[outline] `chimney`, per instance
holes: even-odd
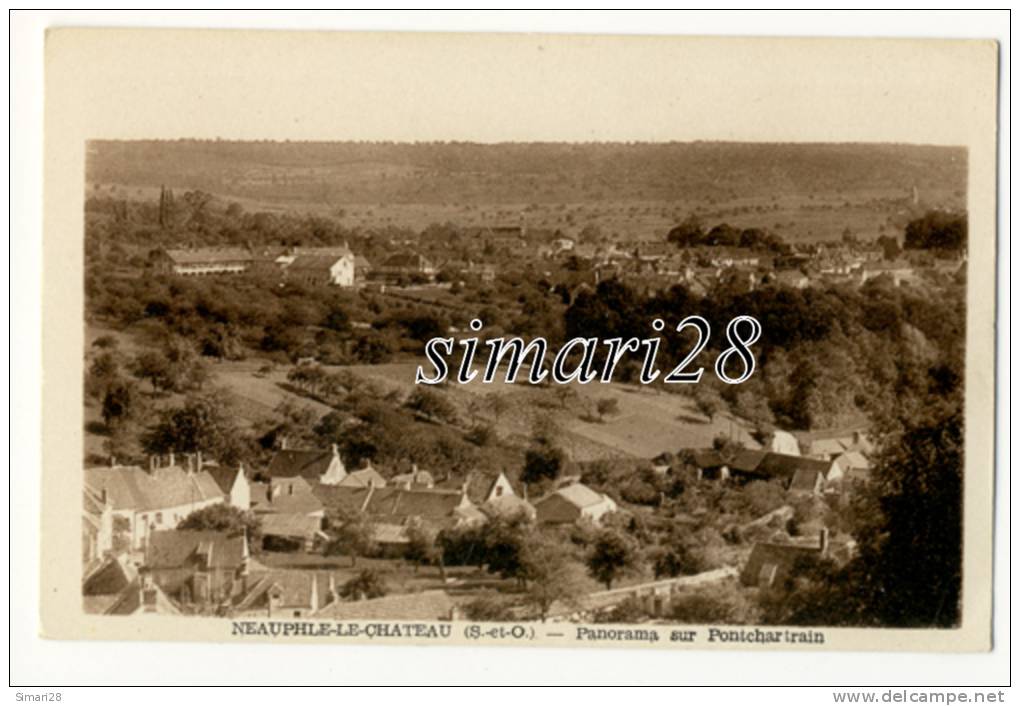
[[[331,444],[331,449],[333,457],[337,457],[339,456],[339,452],[338,447],[336,443],[332,443],[334,444]]]
[[[157,466],[158,456],[154,455],[149,455],[149,468],[150,472],[155,470],[156,466]]]
[[[200,472],[203,467],[203,460],[202,453],[200,450],[196,452],[196,470]]]
[[[172,466],[171,467],[175,465],[175,455],[172,449],[169,453],[168,458],[168,466]]]
[[[115,457],[111,455],[110,460],[110,466],[112,467],[116,467],[117,465],[116,459]]]
[[[528,500],[528,485],[525,481],[522,484],[522,499],[526,501]]]
[[[819,542],[820,554],[823,558],[827,555],[829,540],[829,532],[828,528],[824,527],[819,530]]]
[[[281,435],[280,442],[280,450],[288,450],[288,439],[287,435]]]

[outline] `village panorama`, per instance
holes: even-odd
[[[589,635],[663,625],[712,625],[720,642],[826,626],[951,628],[961,623],[962,414],[967,242],[965,149],[882,144],[623,143],[379,143],[178,141],[90,141],[86,162],[84,256],[85,303],[82,594],[84,612],[120,619],[143,614],[220,617],[241,626],[250,620],[575,622]]]

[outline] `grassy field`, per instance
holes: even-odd
[[[564,432],[562,442],[577,462],[624,455],[650,459],[665,451],[675,452],[678,448],[711,446],[714,438],[721,434],[736,436],[752,449],[757,445],[740,423],[721,416],[710,420],[698,411],[692,400],[687,396],[661,392],[647,387],[617,383],[572,384],[577,396],[564,406],[554,388],[537,388],[527,384],[509,385],[499,380],[486,385],[477,378],[467,385],[447,384],[442,388],[458,406],[462,414],[495,423],[503,436],[526,440],[537,420],[551,418]],[[414,374],[418,363],[408,362],[371,366],[351,366],[349,370],[389,388],[408,394],[414,387]],[[597,421],[593,412],[596,400],[606,397],[616,398],[619,412]]]

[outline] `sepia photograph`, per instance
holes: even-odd
[[[967,151],[962,148],[879,144],[671,143],[298,143],[185,140],[89,142],[86,155],[83,545],[84,610],[110,616],[146,613],[227,617],[575,622],[605,624],[955,628],[961,618],[964,359],[967,281]],[[639,361],[622,359],[611,382],[454,381],[416,385],[415,372],[430,339],[449,336],[458,351],[469,340],[646,337],[653,318],[676,321],[690,313],[718,325],[742,314],[762,323],[754,374],[742,383],[641,381]],[[659,355],[681,361],[697,341],[684,331],[662,336]],[[709,337],[695,362],[714,358],[725,341]]]
[[[986,652],[996,646],[992,613],[1010,606],[994,585],[998,51],[992,40],[286,31],[65,27],[46,34],[41,534],[39,631],[45,640],[425,646],[670,651]]]

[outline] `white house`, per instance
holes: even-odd
[[[340,457],[338,447],[334,444],[328,449],[281,449],[273,457],[265,473],[272,479],[302,477],[309,481],[315,481],[327,485],[338,485],[349,475]]]
[[[609,496],[595,491],[579,482],[575,482],[555,490],[534,503],[538,522],[542,524],[568,524],[584,519],[598,524],[603,516],[617,510],[618,506]]]
[[[85,469],[85,484],[96,492],[105,492],[112,507],[114,539],[126,542],[129,549],[143,549],[149,536],[153,531],[175,529],[178,523],[194,511],[224,502],[226,496],[208,471],[195,469],[194,458],[188,457],[187,468],[175,465],[172,453],[163,466],[163,459],[151,458],[148,471],[136,466],[93,467]]]
[[[205,469],[213,478],[224,495],[228,504],[246,512],[251,506],[251,486],[244,470],[243,465],[239,464],[236,468],[221,466],[206,467]]]
[[[349,252],[344,255],[325,255],[315,254],[297,255],[285,270],[288,280],[315,285],[329,285],[345,287],[353,287],[355,280],[355,257]]]

